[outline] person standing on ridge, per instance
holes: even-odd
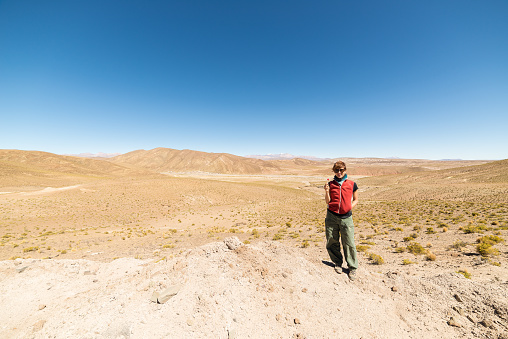
[[[328,207],[325,222],[326,240],[327,238],[326,248],[332,261],[335,265],[335,271],[340,274],[342,271],[343,255],[341,253],[341,242],[345,260],[349,268],[348,275],[350,280],[355,280],[358,266],[357,253],[354,238],[354,225],[352,217],[352,209],[358,204],[358,189],[357,185],[354,181],[347,179],[346,168],[346,163],[337,160],[332,169],[335,174],[334,179],[328,182],[324,185],[325,193],[325,200]]]

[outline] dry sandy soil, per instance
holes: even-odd
[[[508,338],[508,246],[505,240],[508,230],[508,183],[505,163],[491,165],[409,172],[390,176],[366,177],[360,173],[353,177],[360,187],[360,202],[354,212],[356,242],[360,260],[358,279],[351,283],[346,273],[336,274],[325,251],[323,183],[328,176],[309,170],[293,175],[253,175],[194,173],[145,174],[136,169],[102,166],[122,175],[89,177],[87,171],[72,177],[55,175],[20,184],[28,177],[27,173],[1,179],[0,212],[0,338],[321,338]],[[165,302],[166,288],[172,288],[175,294]],[[483,171],[488,174],[470,179]]]

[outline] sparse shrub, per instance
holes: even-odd
[[[366,252],[369,248],[370,250],[370,246],[366,245],[357,245],[356,248],[357,251],[360,252]]]
[[[412,242],[406,247],[408,252],[413,254],[415,255],[422,254],[426,253],[426,250],[417,242]]]
[[[432,228],[434,227],[428,227],[426,231],[427,234],[434,234],[437,232]]]
[[[258,230],[257,229],[253,229],[251,233],[254,238],[259,238],[260,235]]]
[[[35,251],[39,250],[39,247],[35,246],[36,247],[32,247],[24,248],[23,251],[24,253],[29,252]]]
[[[162,248],[173,248],[176,246],[173,244],[166,244],[162,246],[164,247]]]
[[[306,248],[310,246],[309,242],[307,241],[309,240],[304,240],[301,245],[302,248]]]
[[[428,253],[427,254],[425,258],[428,261],[435,261],[436,259],[436,255],[430,252]]]
[[[244,243],[245,244],[249,244],[252,243],[248,240],[245,240]]]
[[[414,240],[414,238],[410,236],[406,237],[404,237],[403,240],[405,242],[409,242],[413,240]]]
[[[443,227],[442,232],[447,232],[448,230],[448,228],[447,227]]]
[[[406,248],[402,247],[397,247],[394,249],[396,253],[402,253],[406,251]]]
[[[280,233],[276,233],[273,237],[272,240],[276,240],[275,241],[283,239],[283,237]]]
[[[468,271],[464,269],[465,270],[460,270],[455,273],[458,273],[464,276],[465,278],[470,279],[471,279],[471,275]]]
[[[495,235],[491,235],[489,236],[484,236],[482,237],[477,239],[477,243],[486,243],[492,245],[506,241],[501,237]]]
[[[361,244],[370,245],[375,245],[377,244],[371,241],[362,241]]]
[[[458,240],[456,240],[453,244],[448,247],[449,249],[453,249],[461,251],[464,246],[465,248],[468,244],[466,242]]]
[[[476,248],[477,252],[484,257],[490,256],[494,256],[499,254],[499,251],[490,244],[486,243],[481,243],[476,246]]]
[[[403,259],[402,262],[403,265],[408,265],[416,263],[408,259]]]
[[[393,230],[398,231],[403,231],[403,229],[399,227],[397,227]]]
[[[368,254],[369,259],[371,260],[373,264],[378,265],[384,264],[384,259],[379,255],[373,253],[369,253],[371,254]]]

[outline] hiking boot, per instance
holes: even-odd
[[[349,279],[352,281],[354,281],[356,278],[356,269],[350,269],[348,275]]]
[[[341,274],[342,272],[342,267],[340,265],[336,265],[335,264],[334,269],[336,272],[336,273]]]

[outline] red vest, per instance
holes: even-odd
[[[330,190],[330,201],[328,207],[331,211],[340,214],[345,214],[349,212],[352,208],[352,198],[353,194],[354,182],[351,180],[346,179],[340,186],[337,181],[334,180],[329,182]]]

